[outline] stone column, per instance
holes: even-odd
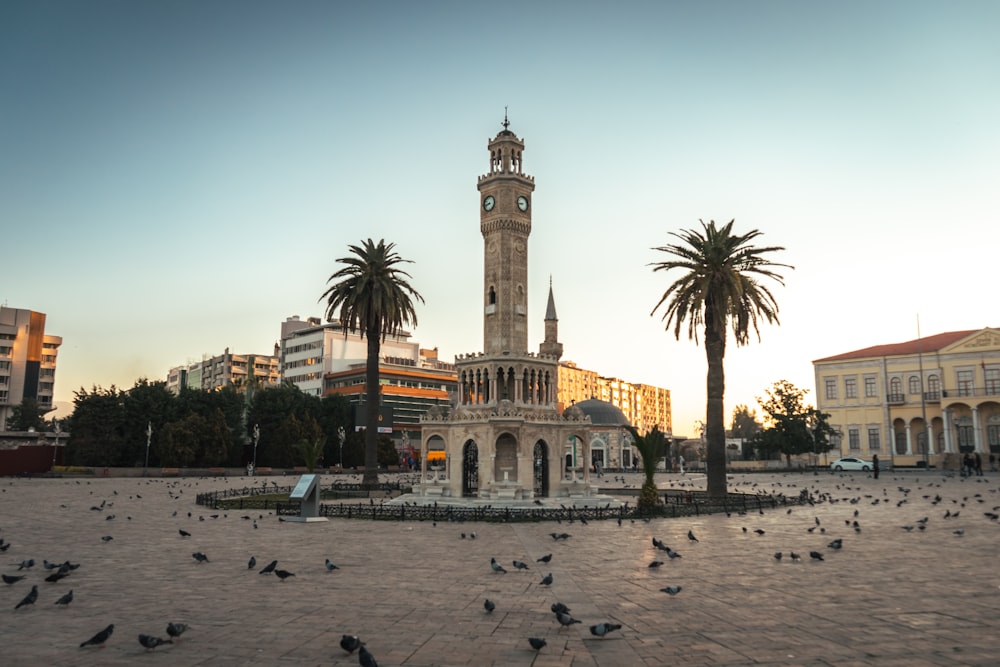
[[[974,451],[981,453],[986,453],[983,441],[979,420],[978,407],[972,407],[972,423],[974,439]]]
[[[909,455],[912,453],[912,433],[911,426],[908,421],[905,425],[906,445],[906,454]],[[893,447],[895,447],[895,443],[893,443]]]

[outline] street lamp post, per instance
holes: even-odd
[[[259,424],[255,424],[253,431],[254,445],[253,462],[253,466],[255,473],[257,469],[257,448],[260,436]]]
[[[54,473],[54,469],[56,465],[57,454],[57,450],[59,443],[59,436],[61,432],[59,421],[54,419],[53,422],[53,426],[55,437],[55,443],[53,447],[52,472]]]
[[[149,454],[149,450],[150,448],[152,431],[151,422],[148,422],[146,431],[147,439],[145,460],[145,464],[144,468],[148,468]]]

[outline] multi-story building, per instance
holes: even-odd
[[[327,374],[350,370],[359,366],[363,368],[367,361],[367,340],[357,332],[345,331],[339,322],[323,322],[315,316],[302,321],[298,316],[291,316],[282,323],[279,354],[282,381],[294,383],[303,392],[319,396],[324,393],[324,379]],[[421,365],[420,345],[409,341],[410,332],[401,331],[396,335],[387,337],[381,344],[382,359],[401,360],[403,365]]]
[[[26,399],[34,399],[42,411],[53,410],[53,399],[57,352],[62,343],[62,337],[45,334],[46,314],[29,310],[0,307],[0,430],[6,430],[6,421],[12,416],[13,408],[19,405]]]
[[[1000,329],[987,328],[979,330],[953,331],[900,343],[880,345],[815,360],[814,365],[818,409],[830,415],[829,423],[840,433],[835,443],[841,455],[868,458],[875,455],[896,465],[937,465],[948,454],[972,452],[1000,454]]]
[[[623,412],[629,423],[641,433],[646,433],[655,427],[665,434],[672,434],[672,419],[670,390],[640,383],[631,383],[619,378],[601,376],[597,372],[579,368],[573,361],[561,361],[559,366],[558,399],[560,409],[591,399],[597,399],[610,403]]]
[[[258,387],[275,386],[280,382],[279,359],[278,355],[233,354],[227,347],[222,354],[205,358],[200,361],[183,366],[172,368],[168,371],[167,388],[177,393],[184,387],[209,391],[231,386],[241,389],[245,388],[252,380]]]

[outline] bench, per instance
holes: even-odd
[[[255,475],[272,475],[272,467],[259,467],[255,469]]]
[[[309,472],[307,467],[303,466],[295,466],[297,467],[293,467],[293,472],[297,474],[305,474]]]
[[[208,474],[216,476],[226,476],[226,472],[225,468],[219,467],[208,468]]]
[[[161,476],[179,476],[180,472],[178,468],[161,468]]]
[[[338,474],[344,471],[343,470],[340,466],[330,466],[329,468],[329,472],[334,474]]]

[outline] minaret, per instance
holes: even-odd
[[[552,281],[550,275],[550,286],[544,324],[544,340],[539,347],[540,354],[554,356],[557,360],[561,357],[563,350],[563,346],[558,340],[558,320],[555,307],[552,286]]]
[[[507,354],[522,355],[527,353],[527,259],[528,239],[531,229],[531,195],[534,189],[534,178],[523,173],[522,156],[525,143],[510,131],[506,113],[502,129],[488,144],[490,159],[489,173],[479,177],[481,232],[484,239],[484,353],[488,355]]]

